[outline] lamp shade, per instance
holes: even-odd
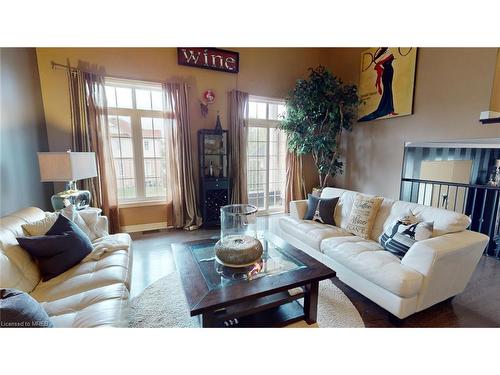
[[[65,182],[70,181],[74,181],[97,176],[95,152],[38,152],[38,157],[41,179],[42,182],[53,182],[60,181]]]

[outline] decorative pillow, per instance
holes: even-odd
[[[46,212],[46,217],[38,221],[21,225],[25,233],[30,236],[41,236],[47,233],[47,232],[53,225],[56,221],[59,215],[59,213]],[[92,241],[97,238],[94,232],[91,230],[78,212],[73,204],[71,204],[61,210],[60,209],[60,213],[70,220],[74,222],[89,238]]]
[[[415,242],[427,239],[432,236],[434,223],[432,222],[419,221],[411,214],[398,219],[390,226],[385,231],[380,238],[380,243],[384,249],[392,253],[401,258],[406,254],[409,249]]]
[[[304,218],[306,220],[313,220],[318,221],[325,224],[335,225],[334,216],[335,208],[339,199],[339,197],[328,199],[315,196],[308,194],[308,210]]]
[[[363,238],[368,239],[370,236],[377,213],[383,201],[383,197],[368,196],[360,194],[357,194],[354,200],[351,212],[348,220],[345,229],[353,234]]]
[[[77,225],[62,215],[59,215],[56,221],[45,236],[38,236],[17,238],[20,246],[31,254],[37,261],[43,281],[49,280],[61,274],[77,264],[89,254],[93,249],[92,245],[89,239],[83,231],[79,229]]]
[[[64,208],[60,211],[64,216],[72,221],[88,236],[91,241],[92,241],[97,238],[96,237],[93,231],[89,228],[84,220],[76,209],[76,208],[72,203]]]
[[[31,223],[25,224],[21,226],[25,234],[29,236],[40,236],[45,234],[53,225],[57,219],[58,214],[54,213],[46,212],[46,216],[42,219]]]
[[[5,328],[20,328],[24,327],[37,328],[42,328],[53,327],[53,324],[46,312],[38,302],[28,294],[22,291],[15,289],[0,289],[0,327]]]

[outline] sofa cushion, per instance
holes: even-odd
[[[118,250],[116,251],[103,253],[101,258],[96,260],[91,260],[79,264],[60,275],[48,281],[39,283],[31,294],[37,301],[51,301],[112,284],[119,283],[123,283],[128,288],[130,287],[131,257],[131,252],[128,250]],[[129,234],[120,234],[121,241],[131,242]]]
[[[425,221],[434,222],[434,225],[432,237],[443,235],[449,233],[459,232],[467,229],[471,222],[469,217],[463,214],[443,209],[402,201],[396,201],[392,206],[390,215],[389,215],[384,224],[384,229],[386,229],[398,218],[405,214],[409,210],[421,221]]]
[[[78,293],[59,299],[48,302],[41,302],[42,306],[48,314],[55,327],[94,327],[117,326],[127,326],[129,300],[129,292],[124,284],[119,283],[105,286]]]
[[[399,258],[383,249],[377,242],[371,240],[367,240],[357,236],[350,236],[352,237],[332,238],[324,240],[321,245],[321,251],[326,255],[358,275],[401,297],[406,298],[415,296],[420,290],[423,280],[423,276],[418,272],[402,264]]]
[[[342,236],[351,236],[351,234],[344,229],[334,226],[323,224],[309,220],[304,220],[288,217],[284,217],[279,220],[281,230],[287,234],[296,238],[314,249],[319,250],[321,242],[326,238]]]

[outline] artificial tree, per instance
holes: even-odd
[[[311,154],[314,160],[319,176],[319,188],[324,188],[327,184],[328,178],[342,172],[343,164],[340,158],[340,146],[342,131],[351,131],[359,102],[356,86],[345,84],[338,78],[333,75],[322,65],[314,69],[309,67],[310,73],[308,79],[297,80],[295,88],[291,90],[286,101],[287,111],[280,124],[280,128],[287,134],[289,151],[298,155]]]

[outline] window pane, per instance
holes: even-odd
[[[258,128],[254,127],[249,127],[248,136],[248,141],[250,142],[257,141],[258,135]]]
[[[119,179],[123,178],[123,170],[122,166],[121,159],[114,159],[114,163],[115,171],[117,179]]]
[[[165,143],[163,139],[156,139],[154,140],[155,146],[155,156],[158,157],[164,158],[165,156]]]
[[[120,139],[116,137],[112,137],[111,140],[112,154],[114,158],[119,158],[121,157],[120,146]]]
[[[267,104],[265,103],[257,103],[257,117],[255,118],[262,119],[266,119],[266,108]]]
[[[153,118],[154,132],[154,137],[159,138],[164,138],[165,134],[165,123],[164,119],[160,118]]]
[[[153,125],[152,118],[148,117],[142,117],[141,119],[141,123],[142,133],[143,137],[153,137]]]
[[[156,176],[155,167],[155,159],[145,159],[144,162],[144,169],[145,177],[154,177]]]
[[[261,141],[267,141],[267,129],[265,128],[257,128],[258,130],[258,140]]]
[[[146,110],[151,110],[151,91],[149,90],[137,89],[135,90],[136,98],[136,108]]]
[[[134,179],[135,179],[134,164],[134,160],[132,159],[122,159],[123,177],[123,178]]]
[[[119,128],[120,136],[123,137],[131,137],[132,135],[131,118],[128,116],[119,116]]]
[[[284,117],[286,116],[286,106],[284,105],[278,105],[278,119],[280,119],[280,120]]]
[[[106,100],[108,108],[109,107],[116,107],[116,97],[115,88],[112,86],[105,86]]]
[[[116,95],[117,107],[122,108],[129,108],[129,109],[133,108],[132,101],[132,90],[129,88],[120,87],[116,87]]]
[[[119,135],[118,121],[118,117],[116,116],[111,115],[109,116],[108,117],[109,131],[109,135],[112,136]]]
[[[152,109],[155,110],[163,110],[163,96],[161,91],[152,90],[151,92],[152,96]]]
[[[270,103],[269,106],[269,119],[274,120],[278,120],[278,104]]]
[[[251,102],[250,100],[249,105],[249,118],[257,118],[257,103],[255,102]]]
[[[132,140],[129,138],[120,138],[121,156],[121,157],[126,158],[133,158],[133,151]]]
[[[143,156],[146,158],[150,158],[155,157],[154,142],[155,141],[151,138],[143,138]]]
[[[161,197],[166,195],[166,190],[162,182],[157,178],[147,178],[146,181],[145,185],[146,195],[148,197]]]
[[[123,180],[122,181],[122,185],[119,184],[118,192],[118,196],[123,199],[132,199],[136,197],[135,180],[129,179],[125,179]]]

